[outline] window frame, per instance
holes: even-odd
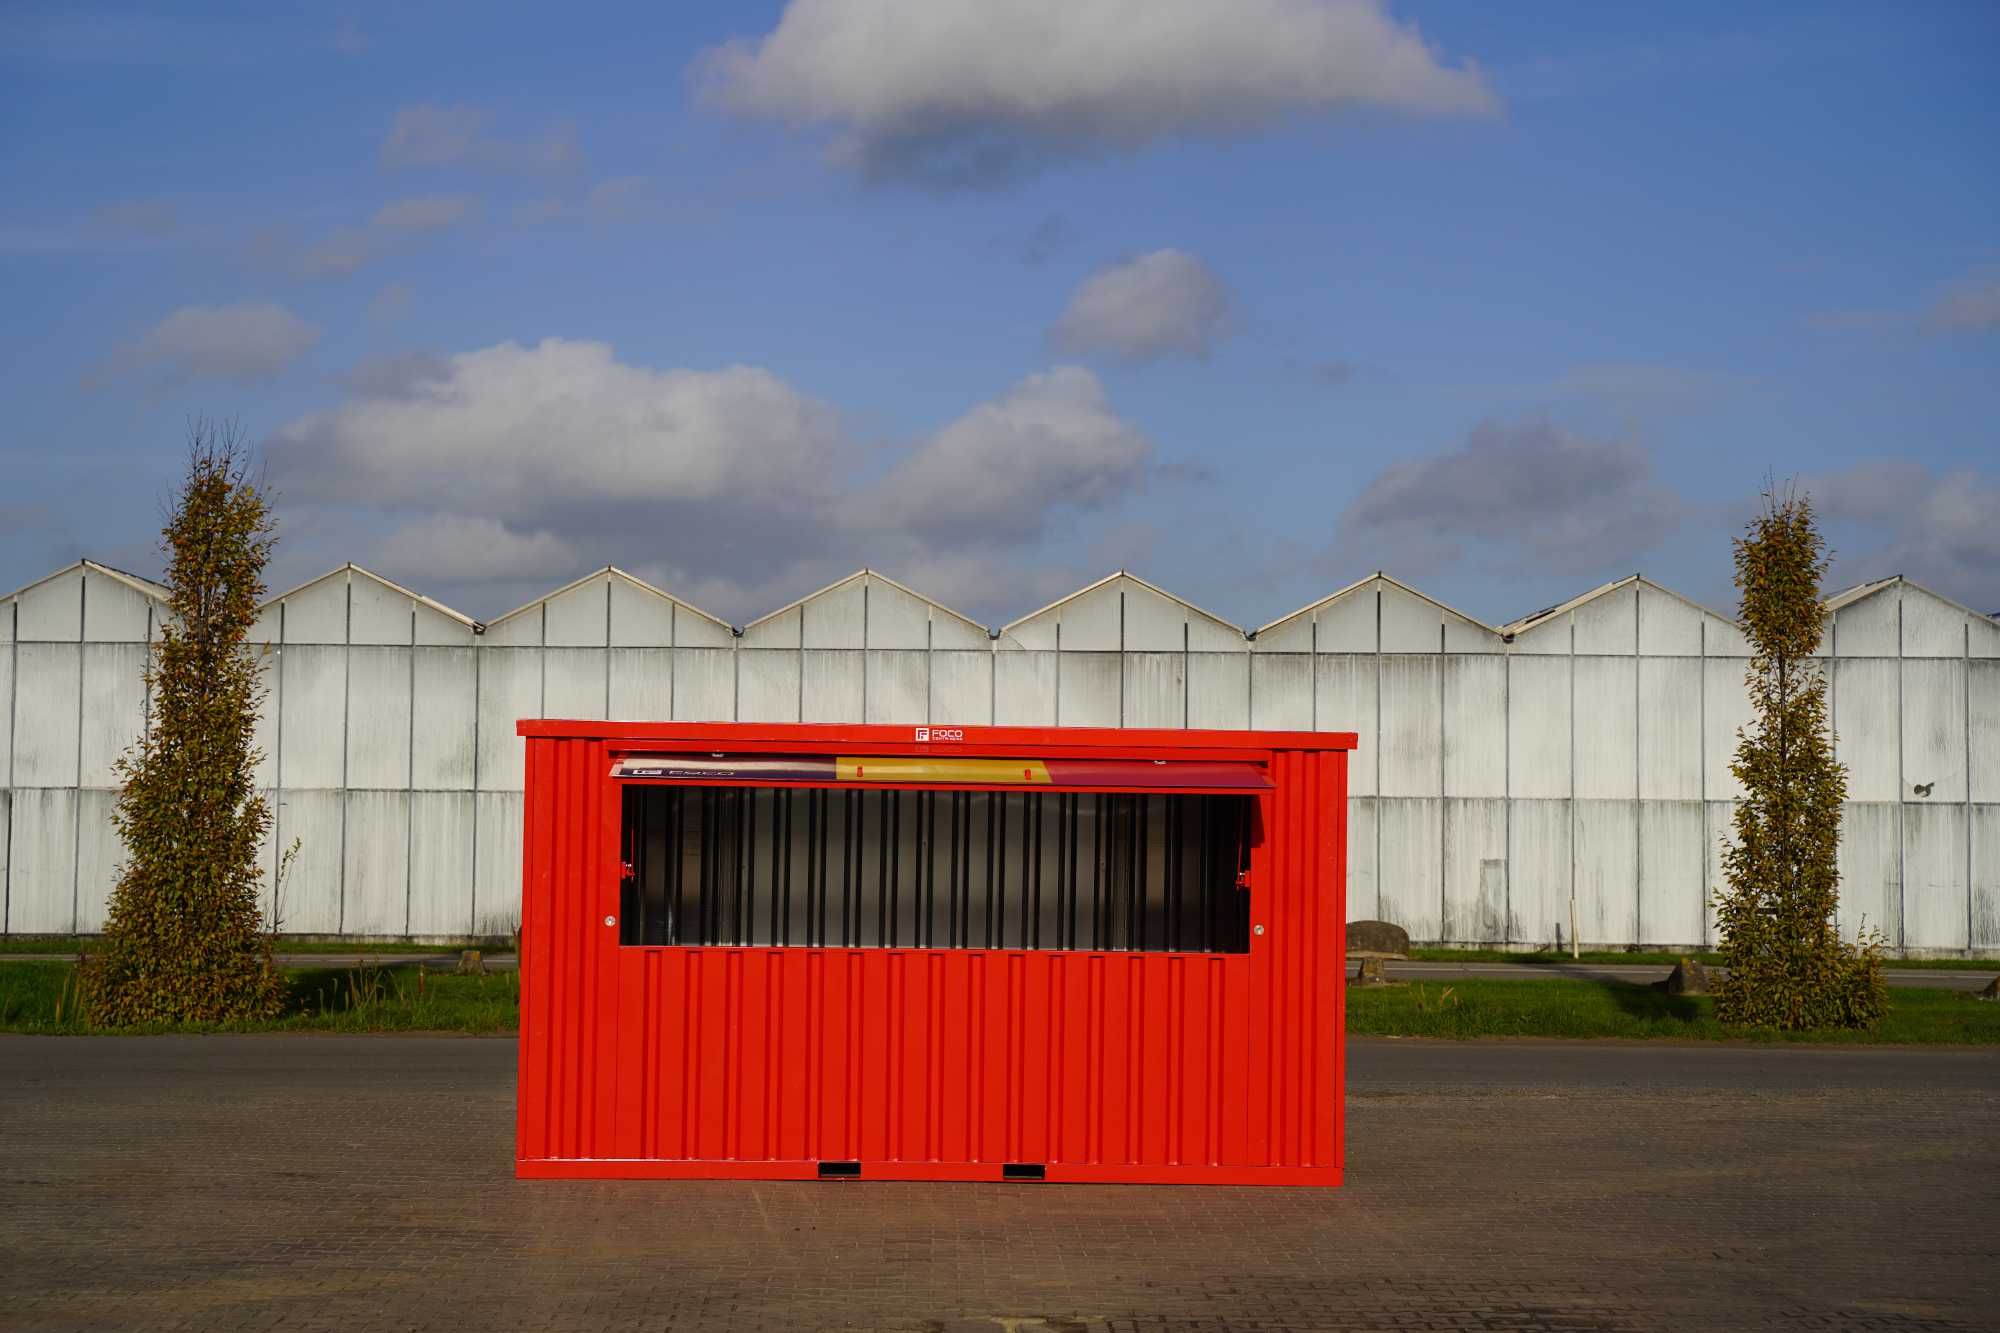
[[[661,746],[619,746],[603,750],[612,797],[606,803],[606,824],[612,840],[610,900],[618,906],[619,928],[611,946],[619,953],[683,950],[705,952],[778,950],[803,954],[828,952],[1059,955],[1073,957],[1190,959],[1211,961],[1244,960],[1261,951],[1263,927],[1257,923],[1256,905],[1267,863],[1273,789],[1102,785],[1059,787],[1049,785],[976,783],[842,782],[790,779],[630,777],[615,773],[615,764],[627,755],[661,753]],[[1033,947],[1013,945],[782,943],[623,943],[623,912],[626,881],[624,787],[648,787],[773,789],[854,792],[971,793],[1060,795],[1199,796],[1228,796],[1247,802],[1248,823],[1238,857],[1239,870],[1232,888],[1243,894],[1244,949],[1228,950]],[[1257,763],[1269,774],[1269,751],[1216,751],[1191,762],[1241,759]],[[1098,747],[1040,747],[1035,757],[1106,758],[1105,750]],[[909,745],[840,745],[841,753],[902,757],[910,755]],[[732,744],[729,750],[715,753],[797,755],[800,746],[777,743],[753,746]],[[1186,752],[1121,752],[1117,759],[1153,758],[1188,761]],[[1014,758],[984,750],[952,757]]]

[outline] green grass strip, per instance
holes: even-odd
[[[1874,1031],[1826,1030],[1798,1033],[1728,1028],[1716,1022],[1707,998],[1667,996],[1644,985],[1552,977],[1411,983],[1380,989],[1349,989],[1347,1011],[1350,1035],[1456,1039],[1521,1038],[1730,1040],[1923,1044],[2000,1044],[2000,1003],[1980,1001],[1968,992],[1897,988],[1884,1022]],[[253,1031],[513,1033],[517,1028],[519,984],[516,972],[463,976],[415,968],[288,968],[288,1011],[272,1022],[201,1029],[150,1028],[139,1031]],[[61,962],[19,962],[0,969],[0,1033],[82,1033],[72,966]]]
[[[1446,982],[1418,982],[1378,989],[1350,989],[1346,1008],[1350,1035],[1454,1039],[1513,1038],[1745,1040],[1773,1042],[1964,1045],[2000,1043],[2000,1003],[1978,1000],[1973,993],[1938,989],[1894,989],[1884,1021],[1874,1030],[1822,1029],[1797,1032],[1729,1027],[1716,1021],[1710,998],[1670,996],[1641,984],[1574,979],[1481,979]]]
[[[285,969],[287,998],[285,1014],[273,1021],[215,1026],[159,1026],[122,1030],[128,1032],[215,1031],[425,1032],[505,1034],[518,1030],[519,975],[513,971],[463,976],[420,968],[327,967]],[[0,968],[0,1033],[88,1033],[78,1014],[74,967],[66,962],[15,962]]]
[[[1508,963],[1535,966],[1579,962],[1596,965],[1673,966],[1685,955],[1712,967],[1725,961],[1718,951],[1700,951],[1687,955],[1669,951],[1584,950],[1575,960],[1568,952],[1541,950],[1527,952],[1482,948],[1413,947],[1408,955],[1412,961],[1443,963]],[[2000,972],[2000,958],[1883,958],[1884,968],[1918,970],[1963,970]]]

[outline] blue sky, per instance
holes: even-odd
[[[0,389],[0,585],[15,587],[83,554],[145,572],[190,417],[229,418],[264,449],[282,510],[278,587],[352,559],[484,618],[609,562],[740,623],[866,563],[995,624],[1120,566],[1251,627],[1381,567],[1484,620],[1503,621],[1635,569],[1712,604],[1728,603],[1728,539],[1766,475],[1803,478],[1829,520],[1839,583],[1899,571],[1988,611],[2000,610],[2000,206],[1999,11],[1990,5],[1478,5],[1279,0],[1028,0],[1005,13],[967,0],[802,0],[789,6],[566,6],[559,15],[474,6],[8,7],[0,16]]]

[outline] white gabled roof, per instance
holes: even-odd
[[[868,576],[924,603],[935,611],[939,611],[967,625],[991,636],[993,629],[980,621],[956,610],[878,571],[865,568],[848,578]]]
[[[268,608],[337,576],[345,574],[357,574],[402,596],[406,596],[421,605],[477,631],[480,627],[479,622],[459,611],[351,562],[337,567],[267,599],[261,604],[260,609]]]
[[[873,579],[967,627],[996,638],[1046,616],[1115,582],[1126,581],[1218,628],[1253,640],[1296,620],[1315,613],[1379,581],[1465,624],[1508,639],[1558,616],[1636,584],[1673,599],[1698,612],[1732,624],[1735,619],[1637,573],[1599,586],[1558,604],[1498,626],[1489,625],[1380,570],[1248,633],[1237,625],[1122,568],[995,630],[879,571],[863,568],[753,621],[754,627],[799,610],[807,603],[861,579]],[[729,623],[617,567],[607,565],[485,623],[357,564],[347,563],[265,600],[266,609],[339,575],[358,575],[479,634],[594,580],[612,577],[702,619],[720,631],[736,633]],[[1893,587],[1906,585],[1985,624],[2000,621],[2000,615],[1982,612],[1897,574],[1852,585],[1824,597],[1823,608],[1831,614]],[[0,601],[11,600],[55,580],[81,571],[116,582],[153,601],[166,602],[169,593],[163,584],[93,560],[81,559],[4,594]]]
[[[545,593],[482,624],[482,631],[505,623],[541,606],[552,599],[606,575],[612,567],[607,566],[592,571]]]
[[[1902,575],[1896,574],[1855,584],[1827,596],[1822,602],[1826,611],[1833,612],[1872,596],[1891,587],[1908,582]],[[1970,609],[1918,585],[1911,583],[1926,594],[1966,611]]]
[[[1157,595],[1218,626],[1248,638],[1242,627],[1154,584],[1127,570],[1120,569],[1086,585],[1035,611],[1009,622],[1000,629],[1002,634],[1041,617],[1112,583],[1126,580]]]
[[[1496,628],[1503,636],[1511,638],[1548,620],[1630,586],[1640,586],[1670,597],[1695,610],[1733,624],[1736,618],[1706,606],[1640,574],[1636,573],[1601,585],[1566,601],[1533,613]]]
[[[614,565],[607,565],[600,573],[618,579],[639,590],[673,603],[676,607],[708,621],[717,628],[733,635],[735,629],[728,622]],[[592,575],[576,582],[587,582]]]
[[[606,565],[579,577],[497,617],[478,626],[481,632],[509,621],[562,595],[602,578],[612,577],[709,621],[723,631],[733,635],[736,631],[728,622],[614,565]]]
[[[0,601],[10,600],[45,584],[80,570],[110,578],[155,601],[166,602],[169,592],[164,585],[84,557],[0,596]]]
[[[1433,606],[1455,618],[1490,633],[1501,633],[1497,629],[1387,574],[1378,570],[1326,596],[1257,628],[1248,637],[1254,639],[1288,623],[1316,612],[1379,581]]]
[[[806,604],[862,579],[872,579],[896,590],[984,634],[992,634],[990,628],[974,618],[966,615],[870,567],[863,567],[745,624],[744,632],[803,608]]]
[[[1531,613],[1496,627],[1503,636],[1510,638],[1539,624],[1552,619],[1640,581],[1640,576],[1636,574],[1605,583],[1567,600]]]
[[[1891,587],[1905,586],[1915,590],[1934,600],[1981,621],[2000,621],[2000,613],[1981,612],[1966,604],[1936,591],[1901,574],[1896,574],[1854,585],[1828,596],[1822,603],[1826,611],[1833,612],[1868,598]]]

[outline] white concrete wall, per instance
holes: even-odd
[[[1113,576],[993,634],[879,576],[859,574],[734,632],[717,620],[612,571],[590,576],[478,631],[469,623],[357,569],[342,569],[273,601],[253,635],[268,691],[258,780],[274,806],[266,871],[297,841],[276,905],[286,932],[442,937],[507,931],[517,918],[523,768],[515,719],[541,716],[1354,730],[1361,738],[1351,771],[1350,916],[1395,919],[1419,939],[1529,947],[1568,939],[1572,895],[1584,944],[1704,945],[1714,940],[1710,897],[1739,790],[1728,769],[1745,702],[1746,643],[1733,625],[1651,584],[1631,580],[1504,636],[1386,579],[1369,579],[1254,636],[1129,576]],[[1841,926],[1882,929],[1893,949],[1914,952],[2000,951],[2000,627],[1899,580],[1835,610],[1826,644],[1840,757],[1850,768]],[[9,933],[98,928],[122,852],[110,824],[118,756],[143,726],[146,643],[157,634],[158,605],[140,586],[83,565],[0,602],[0,868]]]

